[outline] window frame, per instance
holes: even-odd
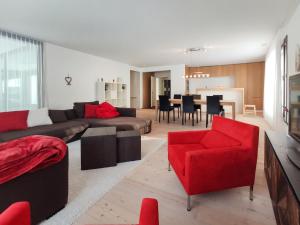
[[[281,46],[280,57],[280,70],[282,81],[282,118],[285,123],[288,124],[288,115],[289,117],[288,108],[288,84],[289,86],[288,77],[288,36],[286,35]]]

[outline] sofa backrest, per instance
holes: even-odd
[[[243,146],[251,148],[256,148],[257,150],[258,145],[259,131],[259,127],[245,123],[222,117],[218,116],[214,116],[212,126],[212,130],[215,130],[223,133],[241,142]]]
[[[74,102],[73,106],[73,110],[74,110],[77,117],[80,118],[84,118],[85,112],[85,104],[99,105],[99,101],[95,101],[91,102]]]

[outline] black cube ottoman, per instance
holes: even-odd
[[[133,130],[129,130],[131,131],[121,131],[117,132],[117,162],[126,162],[130,161],[139,160],[141,159],[141,137],[139,131]]]
[[[116,137],[116,127],[99,127],[97,128],[88,128],[81,138],[81,169],[84,170],[115,166],[117,165]]]

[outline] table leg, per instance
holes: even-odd
[[[158,110],[158,103],[156,103],[155,106],[155,119],[157,122]]]

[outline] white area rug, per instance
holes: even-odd
[[[47,220],[41,223],[41,225],[69,225],[71,224],[90,207],[94,204],[115,185],[118,183],[136,167],[140,164],[152,153],[156,151],[166,142],[162,139],[142,136],[142,160],[130,162],[120,163],[115,167],[81,171],[80,156],[80,141],[78,141],[68,144],[69,148],[69,201],[65,208]]]

